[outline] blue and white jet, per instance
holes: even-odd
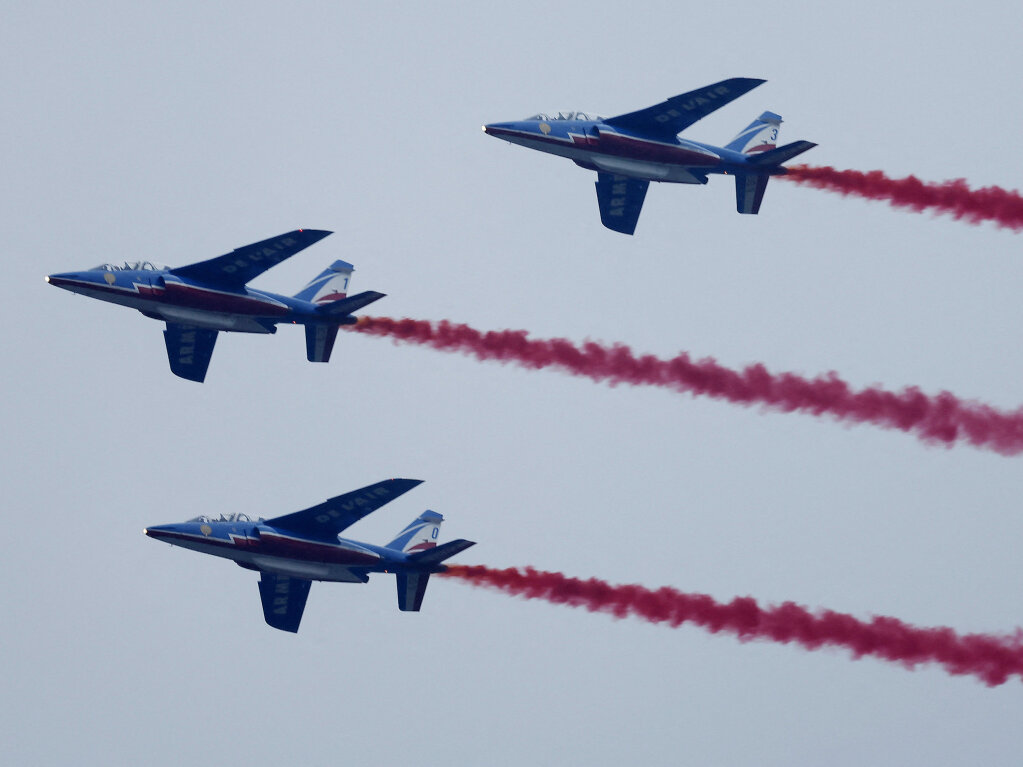
[[[203,382],[219,331],[273,334],[278,323],[304,324],[308,361],[328,362],[339,326],[357,322],[352,313],[385,296],[372,290],[350,296],[346,295],[354,266],[344,261],[336,261],[292,297],[249,288],[246,284],[264,272],[332,233],[320,230],[300,229],[240,248],[216,258],[172,269],[147,261],[103,264],[85,271],[52,274],[46,277],[48,283],[76,293],[133,308],[146,316],[166,322],[165,341],[172,373],[190,381]]]
[[[427,509],[386,545],[380,546],[342,538],[339,534],[354,523],[421,483],[418,479],[389,479],[330,499],[310,508],[268,520],[251,518],[236,512],[218,517],[200,516],[183,523],[148,527],[143,531],[147,536],[178,546],[233,560],[238,566],[260,572],[259,590],[266,623],[275,628],[297,633],[312,581],[367,583],[371,573],[393,573],[396,577],[399,610],[420,611],[430,575],[447,569],[441,563],[475,544],[462,538],[437,545],[443,516]]]
[[[758,214],[769,177],[786,173],[783,163],[817,145],[803,140],[777,148],[776,142],[782,118],[773,112],[764,112],[723,148],[678,137],[679,132],[766,81],[760,79],[732,78],[676,96],[648,108],[608,118],[580,112],[540,113],[520,121],[483,125],[484,132],[509,142],[571,159],[579,166],[598,173],[596,190],[602,223],[609,229],[629,235],[634,233],[650,181],[690,184],[707,184],[709,174],[735,175],[738,213]]]

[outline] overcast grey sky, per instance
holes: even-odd
[[[157,321],[45,286],[44,274],[140,257],[180,266],[301,226],[337,233],[262,276],[255,285],[290,295],[337,257],[356,263],[355,288],[387,292],[374,312],[631,344],[639,352],[712,356],[732,367],[756,361],[810,375],[834,369],[853,384],[948,390],[1010,409],[1022,402],[1021,236],[771,182],[759,217],[738,216],[728,178],[698,188],[653,184],[633,239],[601,228],[590,174],[567,162],[484,137],[479,125],[562,108],[622,113],[730,76],[766,77],[768,83],[686,131],[697,140],[725,142],[766,108],[785,116],[781,139],[818,141],[807,162],[1018,188],[1023,169],[1018,137],[1021,6],[1010,3],[713,4],[568,2],[502,4],[174,3],[6,3],[0,34],[2,209],[5,239],[3,366],[4,532],[0,722],[2,764],[423,764],[973,765],[1019,761],[1021,683],[991,689],[932,667],[910,672],[892,664],[618,620],[436,580],[420,614],[399,614],[390,577],[361,586],[315,583],[298,636],[264,626],[253,572],[144,538],[142,527],[224,510],[274,517],[390,476],[422,477],[427,483],[349,530],[356,539],[384,541],[426,507],[446,514],[444,534],[480,542],[457,561],[539,567],[618,581],[801,604],[972,631],[1012,631],[1020,622],[1021,461],[971,449],[930,449],[905,434],[743,408],[663,391],[608,387],[550,372],[533,373],[346,333],[328,366],[307,364],[299,328],[268,337],[222,334],[204,386],[171,376]]]

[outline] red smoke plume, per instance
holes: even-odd
[[[736,635],[742,641],[764,639],[782,643],[795,642],[810,650],[831,646],[847,648],[857,658],[871,656],[913,667],[922,663],[939,663],[952,675],[974,674],[990,686],[1003,684],[1011,676],[1023,677],[1023,645],[1018,637],[1002,637],[978,634],[960,635],[949,628],[917,628],[890,617],[875,617],[868,621],[828,610],[813,612],[791,602],[762,609],[751,597],[738,597],[725,605],[704,594],[687,594],[668,587],[652,590],[636,585],[613,585],[597,579],[585,580],[531,568],[498,570],[480,566],[449,566],[443,575],[462,579],[474,585],[494,588],[510,594],[612,614],[617,618],[632,616],[676,627],[689,622],[713,633],[724,632]]]
[[[948,214],[973,224],[989,221],[995,222],[998,226],[1018,231],[1023,228],[1023,198],[1017,190],[1009,191],[996,186],[971,189],[963,178],[939,183],[924,182],[913,176],[894,180],[878,170],[867,172],[801,165],[787,168],[788,173],[780,177],[810,186],[847,195],[855,195],[874,200],[885,200],[897,207],[906,207],[918,212],[929,210]]]
[[[526,331],[500,331],[482,332],[461,324],[405,319],[360,317],[356,325],[346,327],[357,332],[429,346],[439,350],[471,354],[479,359],[512,362],[531,369],[552,368],[612,384],[648,385],[716,398],[747,406],[757,404],[782,412],[798,411],[858,423],[871,423],[908,432],[929,443],[950,445],[963,441],[1007,455],[1023,452],[1023,409],[1005,413],[983,404],[961,400],[949,392],[928,396],[913,386],[897,393],[874,387],[855,391],[833,372],[811,380],[792,373],[772,373],[761,364],[753,364],[739,371],[730,370],[710,358],[694,361],[685,352],[667,361],[650,355],[637,356],[625,345],[604,346],[588,340],[579,347],[566,339],[529,339]]]

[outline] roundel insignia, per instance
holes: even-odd
[[[539,127],[540,131],[546,136],[551,132],[551,126],[545,122],[540,122]]]
[[[106,272],[103,276],[108,285],[113,285],[116,279],[114,274],[110,272]]]
[[[212,528],[207,524],[200,525],[200,531],[204,536],[208,536],[212,533]]]

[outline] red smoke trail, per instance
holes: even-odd
[[[1023,228],[1023,198],[1017,190],[1009,191],[996,186],[971,189],[963,178],[939,183],[924,182],[913,176],[897,179],[890,178],[878,170],[867,172],[801,165],[788,167],[784,178],[817,188],[848,195],[852,194],[874,200],[885,200],[897,207],[906,207],[918,212],[929,210],[948,214],[973,224],[989,221],[995,222],[998,226],[1018,231]]]
[[[498,570],[482,566],[449,566],[443,575],[463,579],[474,585],[494,588],[510,594],[612,614],[617,618],[636,616],[655,623],[666,623],[674,628],[684,623],[695,624],[713,633],[724,632],[736,635],[742,641],[764,639],[782,643],[795,642],[810,650],[831,646],[848,648],[856,658],[872,656],[912,668],[921,663],[939,663],[952,675],[974,674],[990,686],[1003,684],[1011,676],[1023,676],[1023,644],[1019,638],[976,634],[960,635],[949,628],[917,628],[890,617],[874,617],[868,621],[828,610],[813,612],[791,602],[762,609],[751,597],[738,597],[726,605],[707,595],[683,593],[667,586],[653,591],[638,585],[613,585],[597,579],[585,580],[531,568]]]
[[[550,367],[614,385],[621,383],[662,387],[748,406],[756,404],[784,412],[798,411],[858,423],[871,423],[908,432],[929,443],[950,445],[964,441],[1008,456],[1023,452],[1023,409],[1004,413],[984,404],[965,401],[947,392],[928,396],[913,386],[897,393],[874,387],[855,391],[833,372],[811,380],[792,373],[772,373],[761,364],[750,365],[740,371],[731,370],[708,358],[693,362],[685,352],[666,360],[649,355],[637,356],[625,345],[604,346],[588,340],[579,347],[566,339],[529,339],[526,331],[493,331],[484,333],[462,324],[405,319],[360,317],[356,325],[346,327],[357,332],[429,346],[439,350],[471,354],[481,360],[513,362],[533,370]]]

